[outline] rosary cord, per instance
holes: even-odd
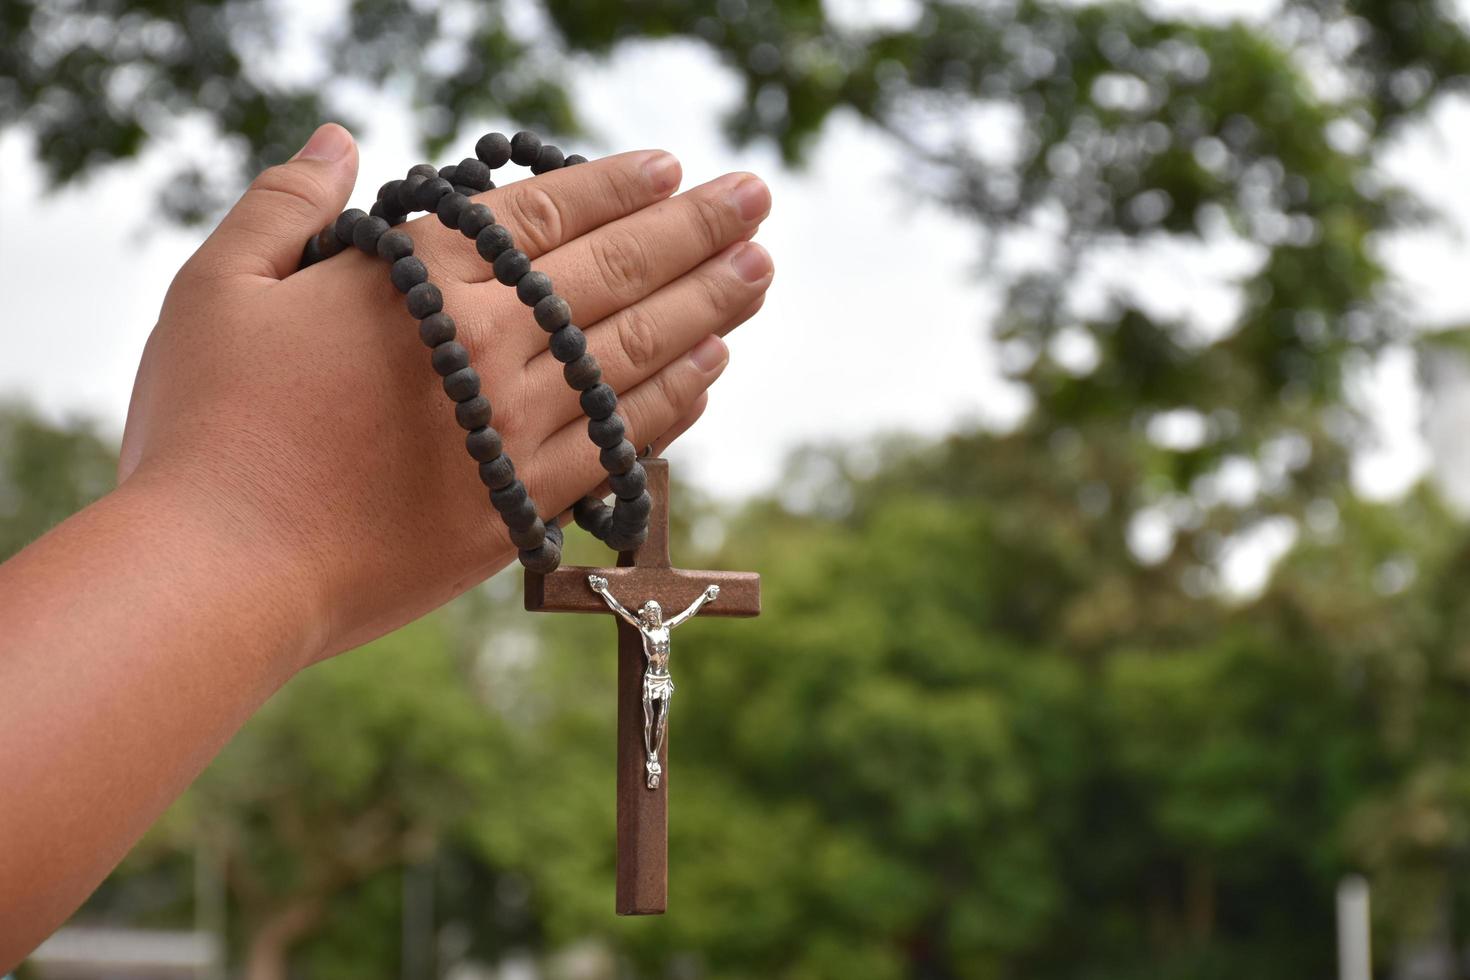
[[[652,504],[645,471],[617,413],[617,394],[606,382],[580,328],[572,324],[570,305],[553,291],[551,278],[537,271],[487,205],[470,201],[473,195],[493,188],[492,171],[510,162],[529,167],[534,175],[587,161],[580,155],[564,156],[560,149],[523,130],[508,140],[501,132],[484,135],[476,144],[476,156],[437,170],[427,163],[412,167],[405,178],[384,183],[370,212],[351,207],[305,244],[302,269],[352,246],[389,262],[391,282],[404,296],[409,313],[419,320],[419,337],[431,350],[431,362],[455,408],[457,422],[467,431],[466,450],[476,462],[492,504],[505,523],[524,568],[546,574],[560,564],[563,538],[557,521],[544,522],[491,423],[491,406],[465,349],[456,339],[456,323],[443,309],[442,293],[432,282],[409,234],[395,228],[416,211],[434,212],[445,226],[460,231],[492,267],[495,279],[513,289],[549,336],[548,344],[588,419],[588,432],[617,501],[611,508],[595,497],[583,497],[572,509],[577,524],[616,550],[629,551],[644,543]]]

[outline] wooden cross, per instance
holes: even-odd
[[[611,593],[634,610],[648,599],[656,599],[666,610],[675,611],[689,607],[711,583],[720,586],[719,599],[704,606],[698,616],[754,617],[760,613],[760,581],[758,573],[683,570],[671,567],[668,520],[669,473],[666,459],[643,459],[652,506],[647,540],[638,550],[620,554],[617,568],[563,567],[548,575],[528,573],[525,578],[525,609],[540,612],[611,613],[606,603],[588,586],[589,573],[607,577]],[[644,670],[643,641],[638,629],[618,619],[618,702],[616,910],[619,915],[663,914],[667,898],[667,800],[669,774],[667,739],[660,754],[663,776],[660,788],[647,789],[644,761],[642,685]],[[678,652],[671,656],[671,668],[677,677]]]

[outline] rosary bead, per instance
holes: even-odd
[[[528,131],[519,131],[510,140],[511,154],[511,161],[520,166],[529,166],[534,163],[541,149],[541,141],[539,137]]]
[[[580,399],[580,405],[590,420],[604,419],[612,414],[616,407],[617,398],[613,389],[604,383],[599,383],[582,392]]]
[[[518,249],[512,248],[502,252],[496,258],[493,263],[495,276],[503,285],[514,286],[531,268],[529,259],[524,252]]]
[[[586,391],[600,384],[602,376],[598,362],[591,354],[583,354],[582,356],[564,366],[564,377],[568,386],[577,391]]]
[[[503,516],[520,508],[530,498],[523,482],[518,479],[513,479],[501,488],[491,490],[490,495],[491,503],[497,511]]]
[[[588,162],[588,158],[580,154],[570,154],[565,159],[563,166],[572,166]]]
[[[489,401],[481,394],[470,399],[456,404],[456,420],[462,429],[471,430],[489,426],[491,419],[491,406]]]
[[[520,277],[516,285],[517,296],[524,305],[533,307],[541,300],[552,294],[552,282],[549,276],[543,272],[531,271]]]
[[[488,261],[493,262],[502,254],[513,247],[513,239],[508,229],[498,224],[492,224],[481,231],[476,237],[476,247],[481,257]]]
[[[556,520],[553,520],[546,524],[546,535],[548,540],[555,543],[558,549],[561,549],[563,542],[563,532],[561,526]]]
[[[431,353],[431,364],[436,373],[442,377],[446,377],[469,366],[469,356],[467,350],[456,341],[449,341],[436,346]]]
[[[449,375],[443,379],[443,387],[446,394],[450,399],[456,402],[464,402],[479,395],[481,384],[478,373],[471,367],[465,367]]]
[[[390,270],[390,277],[393,284],[401,293],[406,293],[414,286],[427,280],[428,273],[425,265],[418,257],[411,255],[395,261]]]
[[[376,249],[378,256],[391,263],[395,263],[401,259],[413,255],[414,251],[414,243],[412,238],[405,232],[397,230],[384,230],[377,240]]]
[[[561,168],[565,162],[565,157],[562,150],[553,144],[545,144],[540,149],[531,167],[533,174],[541,174]]]
[[[508,486],[515,478],[515,471],[513,463],[510,458],[502,453],[488,460],[481,462],[478,468],[479,478],[491,491],[498,491]]]
[[[328,225],[319,232],[317,236],[321,253],[324,258],[328,258],[341,252],[345,247],[337,235],[334,225]]]
[[[537,303],[533,311],[536,321],[540,327],[550,333],[557,331],[565,327],[570,323],[571,315],[569,304],[560,296],[553,294],[544,298]]]
[[[596,514],[588,530],[598,541],[605,541],[612,532],[613,516],[613,507],[603,506],[601,510]]]
[[[452,192],[452,186],[450,182],[441,177],[426,180],[416,188],[414,195],[414,203],[418,211],[436,211],[439,199],[444,195]]]
[[[437,207],[437,215],[441,223],[448,228],[457,229],[460,215],[463,209],[470,204],[470,199],[465,194],[453,190],[440,198]]]
[[[636,497],[647,488],[647,474],[641,462],[636,464],[625,474],[610,476],[608,483],[610,488],[619,499],[630,499]]]
[[[626,498],[619,498],[614,511],[615,520],[633,522],[640,524],[646,521],[651,513],[652,505],[652,496],[645,490],[637,496],[630,499]],[[616,517],[621,513],[623,517]]]
[[[395,210],[398,190],[403,184],[403,179],[395,179],[387,182],[380,187],[377,194],[376,200],[380,202],[388,202]]]
[[[426,178],[431,178],[439,175],[437,169],[431,164],[425,163],[421,163],[415,165],[409,169],[408,176],[418,175]]]
[[[432,179],[421,174],[413,174],[402,181],[395,199],[398,210],[407,213],[411,213],[418,210],[416,199],[418,190],[427,180]]]
[[[303,249],[302,257],[300,263],[300,268],[305,268],[320,261],[322,258],[317,236],[312,236],[307,242]]]
[[[477,192],[489,189],[491,182],[491,169],[489,165],[475,157],[464,158],[457,166],[455,179],[456,183],[474,188]]]
[[[478,462],[487,462],[501,456],[503,448],[502,438],[495,428],[486,427],[468,432],[466,436],[466,449],[470,456]]]
[[[625,432],[625,424],[622,418],[614,412],[602,420],[588,420],[587,429],[590,441],[601,449],[607,449],[616,446],[624,440]]]
[[[455,183],[451,186],[453,191],[467,198],[472,198],[475,194],[479,193],[479,190],[469,185]]]
[[[480,137],[475,146],[476,156],[492,170],[501,167],[511,159],[511,147],[510,142],[502,133],[493,132]]]
[[[637,461],[637,451],[629,441],[623,439],[613,447],[602,449],[599,455],[599,461],[604,470],[611,475],[620,475],[628,472]]]
[[[438,169],[438,176],[453,184],[456,174],[457,166],[451,164]]]
[[[526,529],[540,520],[535,503],[527,496],[522,502],[500,512],[501,517],[507,528],[513,532]]]
[[[615,523],[604,540],[609,547],[619,552],[626,552],[635,550],[646,542],[648,535],[648,531],[646,527],[636,531],[630,529],[618,527]]]
[[[355,244],[354,235],[355,226],[363,219],[367,217],[366,212],[358,208],[351,208],[342,212],[335,221],[335,232],[340,242],[345,246]]]
[[[432,283],[422,282],[412,287],[406,295],[406,306],[411,316],[420,320],[440,312],[443,307],[443,298],[440,289]]]
[[[381,240],[385,234],[404,234],[400,232],[390,232],[387,221],[381,217],[366,215],[357,221],[352,230],[352,239],[353,245],[369,255],[377,253]]]
[[[519,550],[531,550],[539,547],[547,540],[546,527],[539,517],[524,529],[511,529],[509,537]]]
[[[495,220],[495,216],[489,207],[482,203],[472,203],[462,209],[459,216],[458,227],[462,234],[471,239],[475,239],[483,229],[493,224]]]
[[[539,574],[549,574],[555,571],[560,564],[561,558],[561,552],[559,547],[555,547],[551,541],[547,541],[538,548],[520,551],[518,556],[521,563],[528,572]]]
[[[598,515],[606,507],[597,497],[587,496],[580,499],[574,503],[572,510],[574,521],[585,530],[590,531],[595,524]]]
[[[449,314],[440,311],[422,319],[419,326],[419,335],[422,342],[431,349],[454,340],[457,332],[455,321]]]
[[[586,336],[580,328],[569,324],[551,334],[549,341],[549,349],[555,359],[565,364],[576,360],[586,353]]]

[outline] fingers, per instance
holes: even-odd
[[[663,150],[646,150],[620,154],[521,180],[475,196],[474,201],[488,205],[499,223],[510,229],[518,249],[535,259],[614,220],[636,212],[673,194],[683,175],[677,159]],[[437,276],[449,281],[480,283],[494,278],[491,267],[458,231],[446,228],[436,215],[430,213],[405,225]]]
[[[692,348],[707,335],[728,331],[744,320],[732,322],[733,318],[763,296],[775,272],[768,252],[756,243],[737,243],[653,294],[614,313],[586,330],[588,349],[600,363],[605,381],[618,391],[626,391]],[[537,391],[555,391],[562,380],[563,365],[544,349],[528,365],[529,383]],[[575,395],[567,389],[563,414],[555,419],[559,423],[570,420],[578,409]]]
[[[626,423],[626,438],[640,450],[672,431],[677,435],[685,419],[690,425],[702,410],[701,399],[728,364],[728,347],[717,337],[709,336],[687,354],[619,397],[618,412]],[[535,454],[527,483],[535,498],[556,513],[603,482],[606,476],[599,463],[599,452],[588,440],[585,419],[566,425],[547,439]]]
[[[576,323],[594,323],[639,300],[745,237],[768,214],[772,198],[765,184],[752,174],[738,173],[725,176],[606,225],[551,252],[537,267],[551,277],[559,294],[569,301]]]
[[[184,272],[212,278],[236,275],[283,279],[299,268],[305,243],[333,220],[345,205],[356,176],[359,155],[352,137],[343,127],[331,122],[320,127],[291,160],[263,171],[184,268]]]

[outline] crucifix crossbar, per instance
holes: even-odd
[[[699,607],[698,616],[753,617],[760,613],[760,581],[758,573],[676,569],[671,564],[668,519],[669,476],[667,460],[643,459],[652,504],[647,541],[635,551],[620,554],[617,568],[564,567],[544,576],[528,572],[525,578],[525,609],[540,612],[610,613],[606,600],[589,586],[589,574],[607,579],[607,591],[633,610],[652,599],[672,613],[693,606],[712,584],[719,587],[718,598]],[[616,912],[621,915],[664,913],[667,899],[667,838],[668,748],[666,739],[658,749],[658,760],[664,776],[656,787],[650,788],[646,768],[644,699],[645,643],[639,628],[618,619],[617,841]]]

